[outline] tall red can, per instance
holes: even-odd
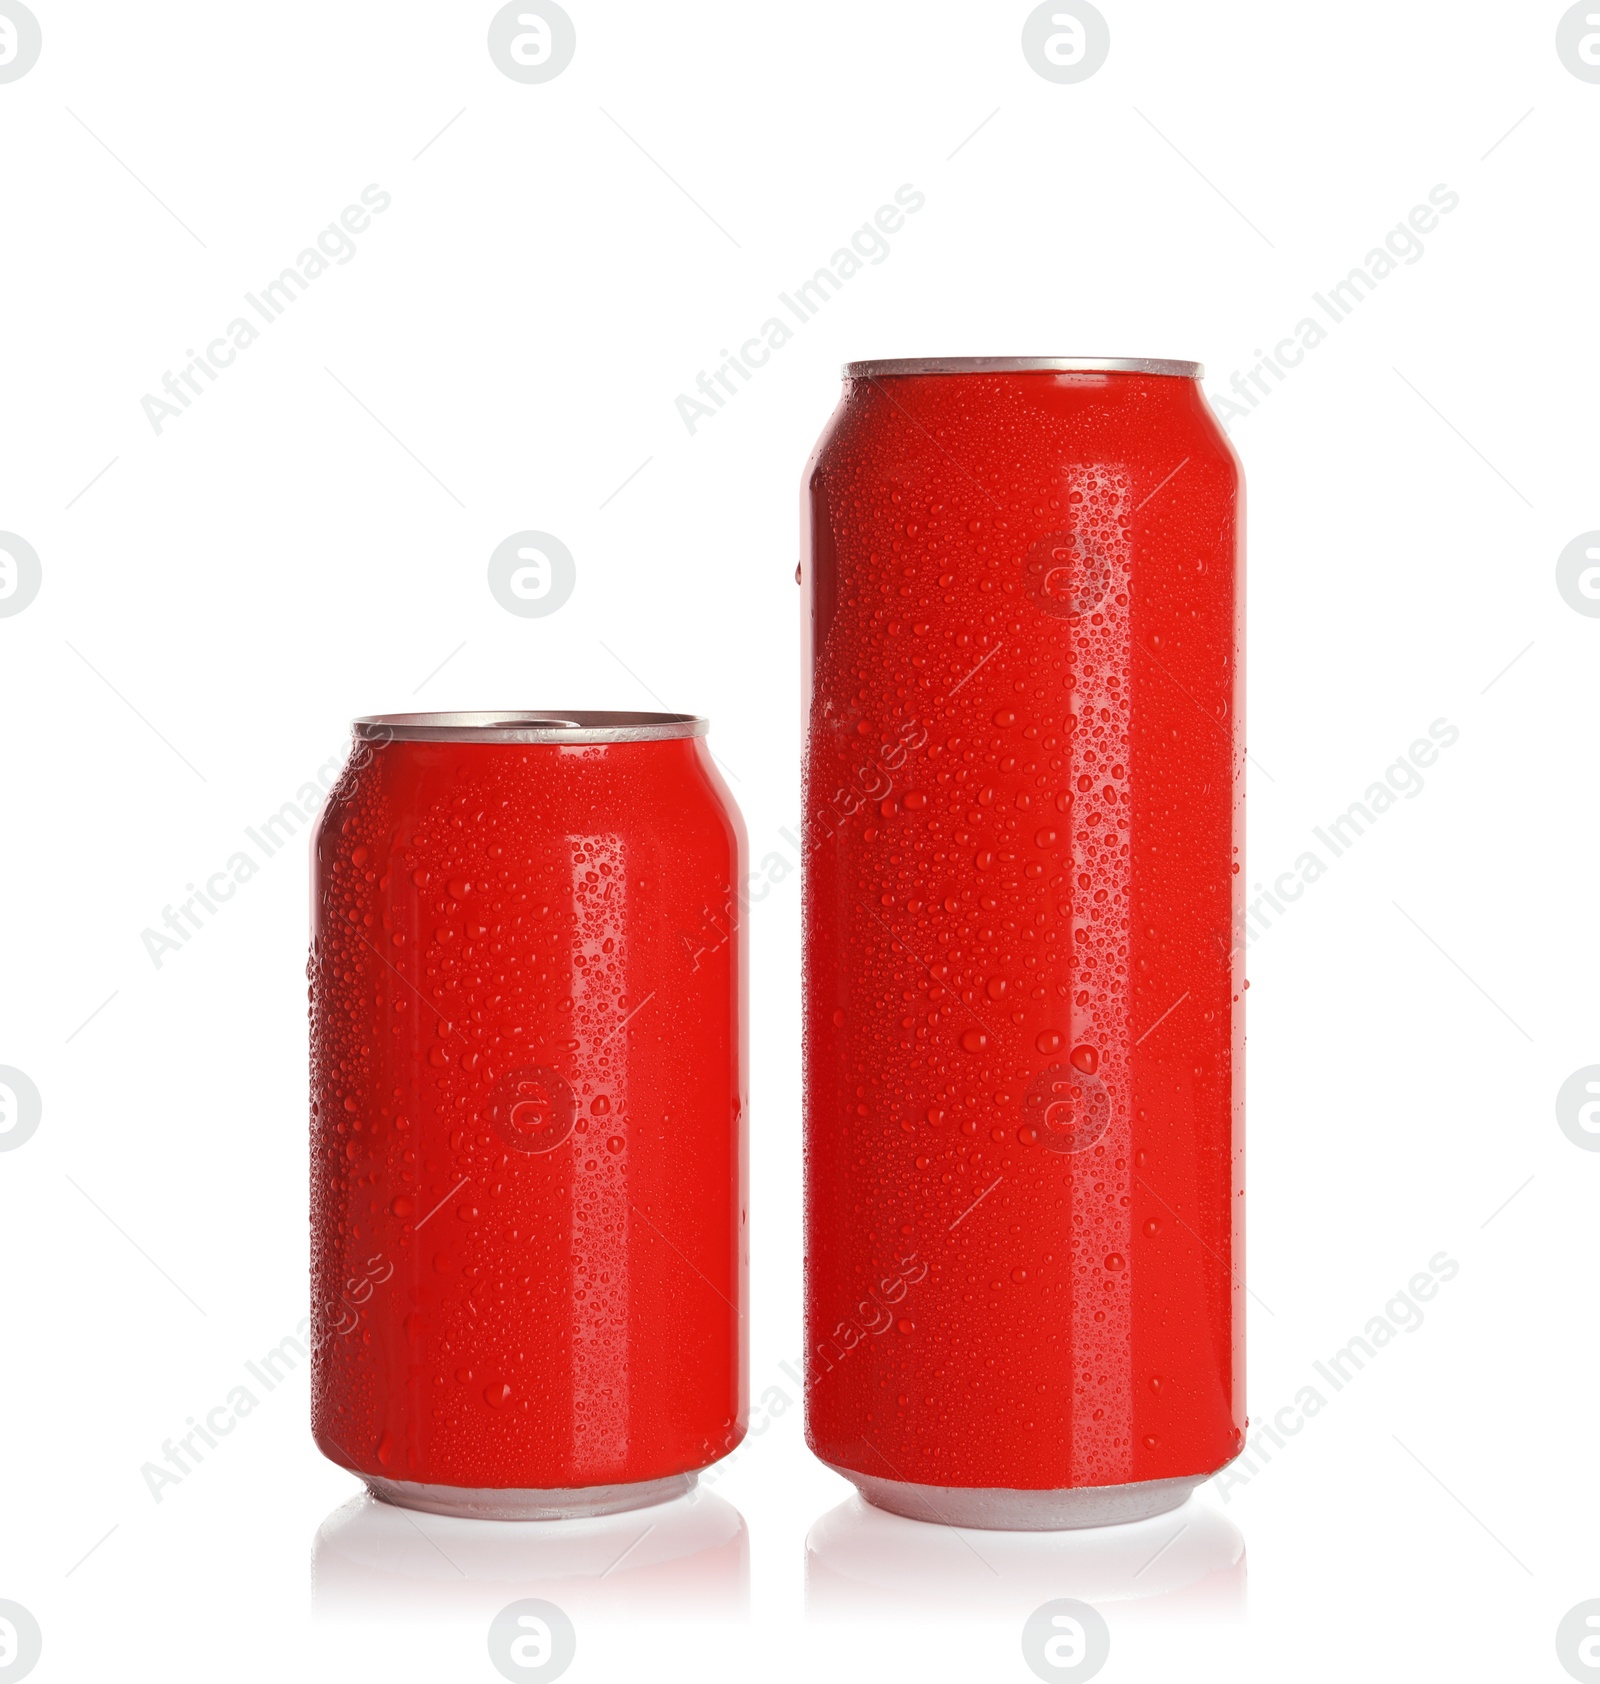
[[[1161,1513],[1238,1453],[1243,1434],[1242,973],[1233,931],[1242,903],[1242,487],[1237,459],[1204,401],[1196,364],[1115,359],[1003,358],[850,364],[841,403],[811,460],[803,500],[809,726],[805,773],[806,1148],[808,1432],[812,1449],[877,1504],[922,1519],[1023,1530],[1093,1524]]]
[[[730,899],[743,874],[744,826],[703,742],[707,722],[681,714],[573,713],[406,714],[356,721],[354,755],[327,805],[316,837],[311,987],[312,1120],[313,1432],[320,1449],[387,1500],[440,1513],[516,1518],[604,1514],[676,1496],[742,1439],[746,1420],[745,954]]]

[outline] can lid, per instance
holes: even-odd
[[[895,359],[854,362],[843,365],[844,379],[945,374],[990,374],[1022,372],[1109,372],[1132,373],[1199,380],[1204,374],[1203,364],[1161,359],[1102,357],[956,357]]]
[[[532,711],[439,712],[367,716],[352,721],[357,739],[367,742],[417,741],[489,743],[493,744],[546,743],[574,745],[667,740],[700,737],[708,733],[709,719],[686,714],[571,710],[558,712]]]

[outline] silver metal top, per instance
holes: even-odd
[[[896,359],[846,363],[841,372],[846,379],[947,374],[991,374],[1040,371],[1133,373],[1201,380],[1205,368],[1199,363],[1158,359],[1099,357],[960,357]]]
[[[362,717],[352,722],[358,740],[380,743],[394,741],[469,742],[498,744],[543,743],[572,745],[669,740],[705,736],[709,729],[709,719],[685,714],[573,710],[564,712],[510,711],[417,713]]]

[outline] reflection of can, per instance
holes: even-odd
[[[1195,365],[1098,359],[977,359],[850,365],[843,399],[811,462],[805,499],[809,718],[806,786],[807,1376],[810,1444],[878,1504],[926,1519],[1020,1529],[1092,1524],[1161,1512],[1237,1454],[1242,1436],[1242,981],[1233,929],[1242,903],[1242,489],[1236,459],[1204,401]]]
[[[604,1513],[664,1500],[737,1445],[745,1430],[745,964],[732,887],[742,882],[743,825],[703,743],[706,722],[680,714],[488,714],[399,715],[357,722],[355,751],[318,828],[311,960],[314,1433],[321,1450],[390,1501],[446,1513],[522,1518]]]

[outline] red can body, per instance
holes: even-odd
[[[1243,1435],[1242,972],[1233,929],[1242,907],[1242,489],[1237,461],[1192,375],[1079,368],[900,373],[858,364],[808,469],[803,505],[809,633],[805,907],[808,1435],[816,1454],[849,1474],[912,1485],[1039,1492],[1193,1479],[1231,1460]]]
[[[674,716],[427,715],[358,723],[356,754],[327,806],[316,839],[311,981],[313,1432],[324,1454],[368,1479],[415,1486],[552,1491],[635,1485],[693,1471],[724,1456],[745,1433],[745,962],[729,889],[743,877],[744,828],[693,721]]]

